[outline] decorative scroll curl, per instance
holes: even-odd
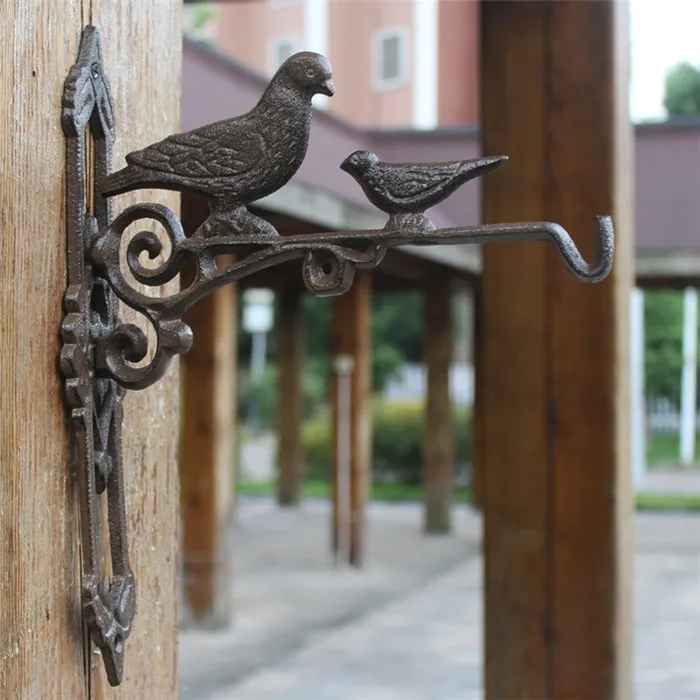
[[[596,282],[604,278],[611,269],[614,251],[614,237],[611,217],[596,217],[595,222],[595,255],[592,263],[585,262],[566,230],[556,223],[543,222],[451,228],[438,230],[393,229],[348,231],[285,236],[242,236],[238,233],[220,237],[185,236],[179,218],[165,206],[158,204],[143,204],[128,208],[97,236],[91,250],[92,261],[99,267],[115,293],[124,303],[144,316],[154,328],[157,341],[152,357],[145,366],[135,366],[149,355],[148,341],[142,330],[133,324],[121,324],[102,340],[98,348],[98,370],[125,388],[144,389],[162,377],[174,355],[186,352],[192,345],[192,332],[181,318],[191,306],[217,288],[266,268],[297,258],[303,258],[302,275],[307,288],[317,295],[328,296],[342,294],[351,286],[356,267],[377,267],[388,249],[406,245],[447,245],[501,241],[532,240],[550,241],[574,276],[582,281]],[[144,219],[154,220],[162,226],[170,245],[166,260],[155,267],[142,264],[144,254],[153,262],[165,251],[162,240],[150,230],[138,232],[126,246],[126,265],[136,281],[147,286],[159,286],[173,280],[188,263],[194,266],[194,276],[190,285],[169,297],[153,297],[140,292],[128,281],[119,264],[124,233],[129,226]],[[236,253],[237,260],[225,269],[217,268],[216,257]]]
[[[353,242],[353,247],[338,245],[323,234],[286,237],[242,237],[238,234],[224,237],[185,236],[179,218],[170,210],[161,204],[142,204],[128,208],[95,237],[90,253],[92,261],[102,272],[116,295],[127,305],[145,317],[156,333],[156,346],[148,363],[137,367],[149,354],[148,341],[144,332],[135,324],[120,324],[98,344],[98,371],[126,388],[143,389],[158,381],[164,374],[173,356],[188,351],[192,343],[192,332],[181,318],[192,305],[219,287],[263,269],[297,258],[306,258],[303,268],[303,278],[309,290],[318,295],[342,294],[352,284],[355,267],[373,267],[381,262],[386,249],[366,237]],[[169,244],[169,252],[165,261],[155,267],[142,264],[143,255],[153,262],[164,252],[163,240],[150,229],[137,232],[126,246],[126,266],[136,282],[149,286],[160,286],[172,280],[190,263],[194,268],[193,282],[184,289],[168,297],[153,297],[139,291],[127,278],[119,264],[124,234],[129,226],[146,218],[161,225]],[[244,254],[225,270],[217,267],[216,258],[231,253]]]

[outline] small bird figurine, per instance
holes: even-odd
[[[142,150],[126,155],[127,166],[105,178],[100,187],[103,196],[108,197],[136,189],[155,188],[195,192],[209,199],[211,214],[199,231],[204,236],[228,235],[233,232],[244,235],[278,235],[273,226],[248,211],[245,205],[272,194],[288,182],[302,164],[307,150],[312,113],[312,97],[317,94],[332,96],[334,92],[331,65],[325,57],[311,52],[300,52],[287,59],[276,72],[256,106],[244,115],[210,124],[188,132],[173,135]]]
[[[346,158],[340,167],[351,175],[360,185],[371,203],[390,216],[384,230],[412,229],[419,230],[432,230],[436,226],[423,214],[427,209],[440,203],[465,183],[496,168],[507,160],[507,156],[438,163],[408,163],[392,164],[381,162],[376,154],[366,151],[356,151]]]

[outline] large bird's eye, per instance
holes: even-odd
[[[306,78],[310,80],[312,80],[314,77],[314,71],[311,69],[310,69],[306,71]]]

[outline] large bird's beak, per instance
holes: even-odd
[[[326,79],[321,85],[319,89],[319,93],[331,97],[333,96],[335,91],[333,82],[331,78]]]

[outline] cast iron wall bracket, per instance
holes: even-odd
[[[340,166],[358,180],[371,203],[390,215],[385,229],[280,236],[271,225],[247,211],[246,205],[276,191],[292,177],[305,157],[311,118],[311,98],[318,93],[333,95],[329,62],[318,54],[300,53],[283,63],[257,106],[247,114],[172,137],[127,156],[127,168],[110,175],[115,119],[109,84],[103,69],[98,31],[90,25],[84,32],[78,59],[66,80],[62,106],[62,124],[66,141],[66,219],[68,276],[60,358],[74,441],[74,452],[80,488],[83,571],[82,604],[89,634],[102,653],[109,682],[117,686],[123,678],[124,648],[136,610],[135,578],[129,563],[121,444],[122,402],[126,389],[147,389],[164,375],[173,356],[187,352],[194,338],[182,318],[187,309],[219,287],[275,265],[300,258],[305,286],[316,295],[340,295],[351,286],[355,269],[377,267],[388,249],[405,245],[440,245],[542,239],[553,243],[569,270],[581,281],[596,282],[608,275],[613,261],[613,229],[610,217],[595,218],[596,250],[592,264],[584,261],[566,230],[554,223],[543,222],[436,229],[423,213],[468,181],[499,166],[505,157],[438,164],[385,164],[366,151],[354,153]],[[192,236],[186,236],[177,215],[161,204],[138,204],[111,219],[109,196],[145,187],[198,192],[210,200],[211,216]],[[190,285],[169,297],[148,296],[134,285],[161,286],[175,279],[188,263],[196,270]],[[112,577],[106,581],[100,548],[102,540],[99,495],[106,490]],[[118,299],[145,317],[156,333],[154,348],[138,325],[123,323],[118,313]],[[149,229],[128,238],[127,227],[144,220],[156,221],[165,232],[165,241]],[[234,253],[234,262],[218,267],[217,258]]]

